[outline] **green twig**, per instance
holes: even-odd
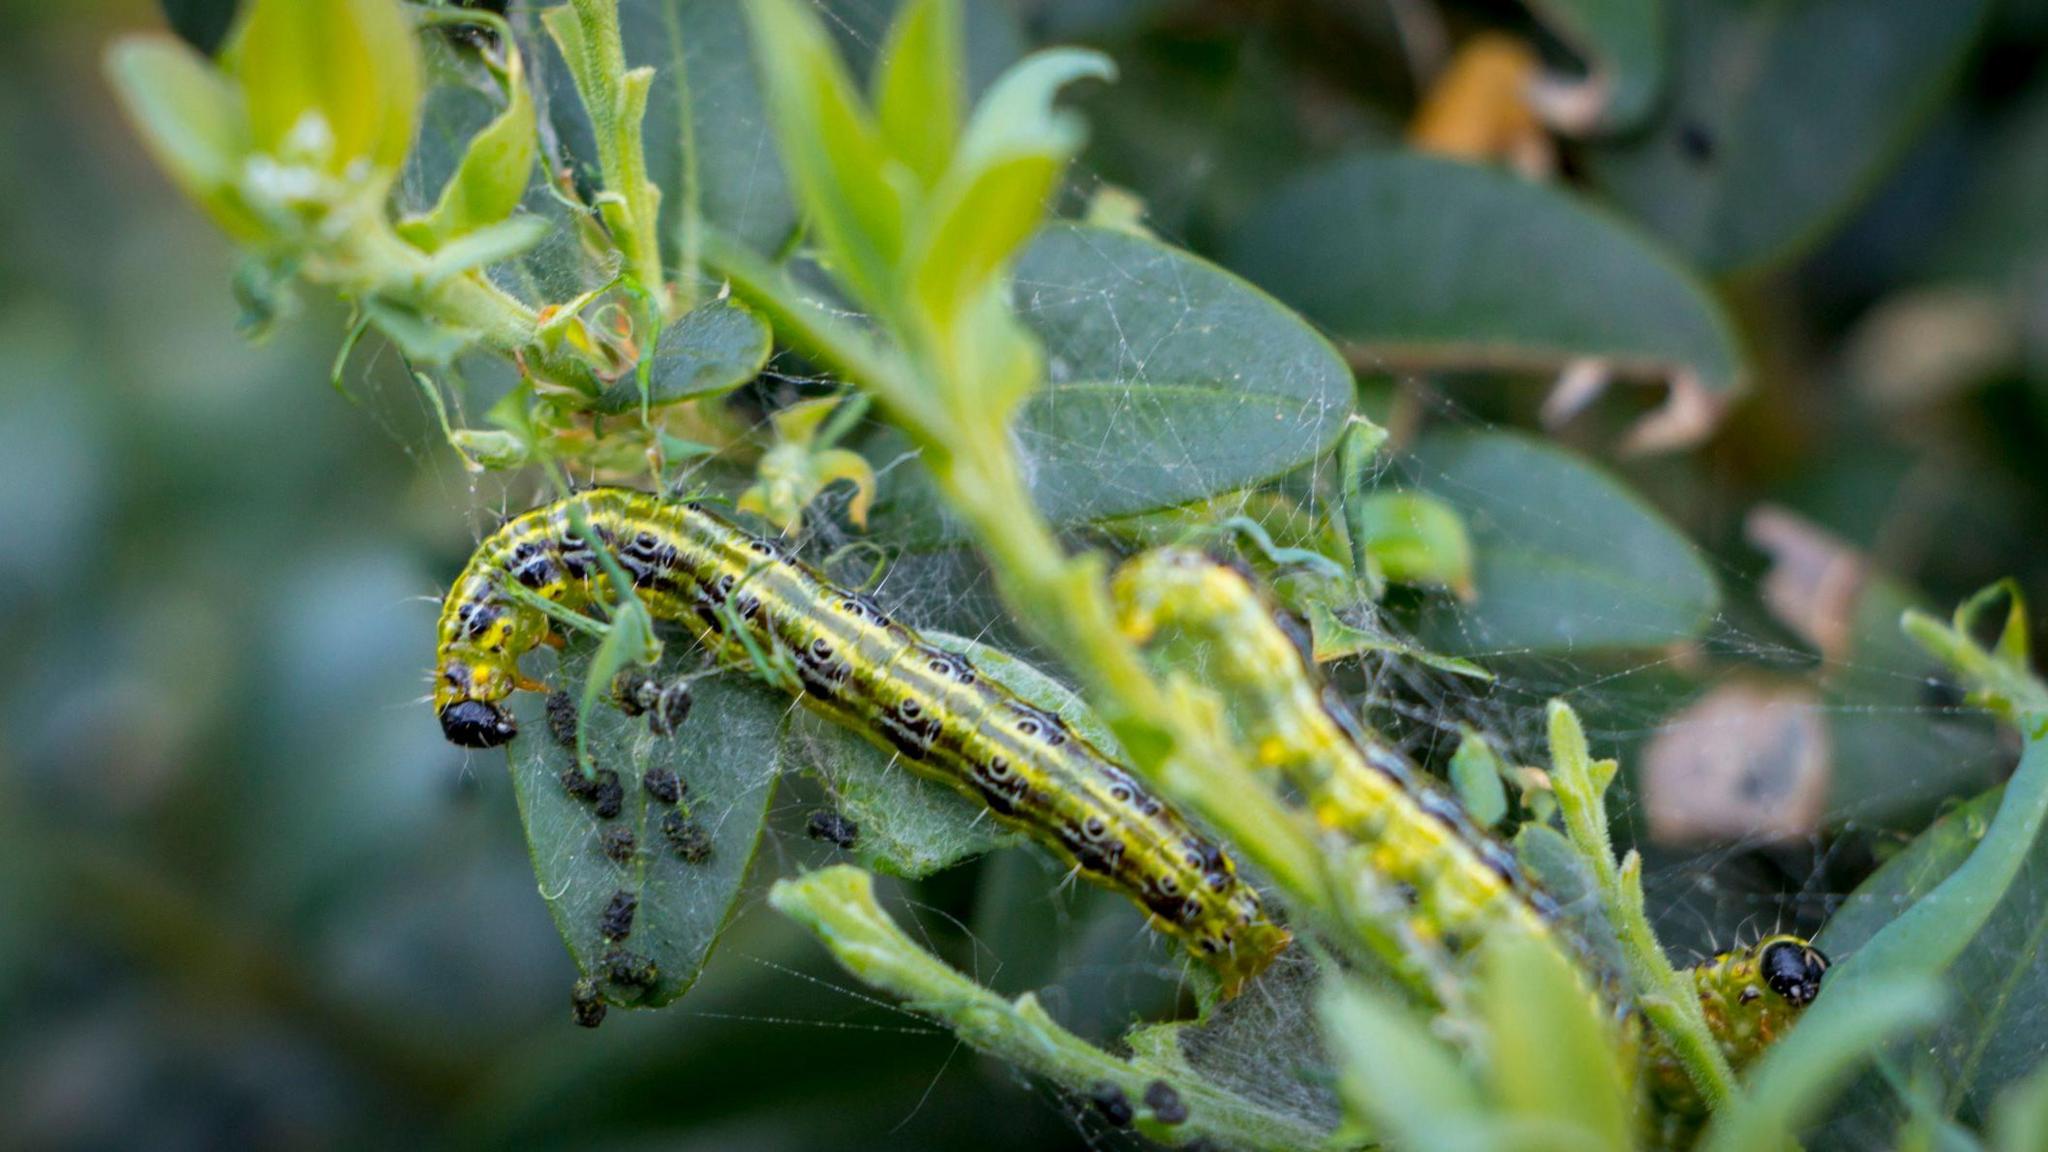
[[[1618,767],[1612,760],[1593,761],[1577,714],[1561,700],[1549,704],[1549,736],[1555,792],[1569,839],[1590,868],[1605,912],[1614,926],[1642,1012],[1669,1045],[1709,1107],[1717,1109],[1735,1094],[1735,1074],[1708,1026],[1691,980],[1671,965],[1649,924],[1642,897],[1640,856],[1633,852],[1617,866],[1607,819],[1605,795]]]
[[[950,1027],[967,1045],[1082,1095],[1111,1086],[1136,1108],[1139,1131],[1158,1142],[1179,1146],[1202,1139],[1231,1148],[1268,1152],[1295,1152],[1336,1146],[1326,1132],[1189,1075],[1186,1069],[1141,1055],[1121,1059],[1087,1043],[1056,1023],[1030,993],[1009,1001],[969,979],[917,946],[875,901],[870,874],[843,864],[775,883],[768,903],[812,931],[853,976],[904,1001],[909,1007]],[[1185,1106],[1185,1119],[1175,1123],[1143,1104],[1149,1087],[1165,1081]]]

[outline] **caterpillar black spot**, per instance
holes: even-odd
[[[521,683],[517,661],[550,633],[548,616],[506,591],[511,583],[570,609],[610,600],[612,591],[592,548],[572,527],[578,512],[597,543],[609,549],[651,615],[689,628],[722,663],[750,668],[765,653],[792,669],[803,704],[893,750],[917,773],[949,785],[1070,862],[1091,879],[1125,893],[1235,990],[1264,967],[1289,941],[1223,852],[1065,723],[978,671],[965,655],[930,644],[863,595],[836,587],[775,542],[756,538],[702,506],[619,489],[597,489],[531,511],[508,522],[481,545],[446,600],[440,622],[435,704],[447,739],[465,747],[494,747],[514,738],[518,725],[502,703]]]

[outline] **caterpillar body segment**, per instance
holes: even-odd
[[[1137,556],[1117,571],[1112,590],[1125,634],[1140,644],[1161,644],[1170,635],[1198,651],[1191,662],[1228,702],[1234,722],[1259,765],[1284,777],[1300,792],[1319,823],[1360,846],[1372,871],[1416,895],[1409,924],[1421,938],[1467,947],[1490,929],[1507,925],[1541,935],[1551,933],[1552,905],[1526,880],[1511,852],[1475,827],[1454,799],[1435,788],[1407,758],[1361,728],[1340,699],[1324,685],[1297,627],[1279,611],[1244,571],[1200,553],[1181,549],[1160,549]]]
[[[481,545],[443,603],[434,704],[448,740],[469,747],[492,747],[512,740],[518,727],[501,701],[523,686],[518,659],[550,636],[548,616],[507,589],[514,584],[572,611],[607,602],[613,595],[594,548],[608,549],[653,617],[683,625],[724,665],[776,670],[768,678],[794,690],[806,706],[863,734],[922,775],[951,785],[1094,879],[1123,892],[1217,972],[1230,992],[1264,968],[1290,938],[1263,913],[1256,892],[1238,876],[1229,858],[1059,717],[1036,707],[977,670],[965,655],[929,643],[862,594],[836,587],[775,542],[754,537],[706,508],[626,490],[598,488],[531,511],[508,522]],[[580,512],[596,543],[578,537],[572,510]]]

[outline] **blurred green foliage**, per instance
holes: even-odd
[[[1401,432],[1384,491],[1425,491],[1467,519],[1475,598],[1397,588],[1385,626],[1484,661],[1498,679],[1483,687],[1395,661],[1348,673],[1390,733],[1439,765],[1468,725],[1513,763],[1540,761],[1541,699],[1566,692],[1624,771],[1617,834],[1640,841],[1657,931],[1679,955],[1762,925],[1829,929],[1846,950],[1952,871],[1989,812],[1968,804],[1900,851],[1943,807],[1995,782],[2011,754],[1895,627],[1901,606],[1944,603],[2008,573],[2048,604],[2048,477],[2036,448],[2048,416],[2048,7],[2039,2],[1674,4],[1660,29],[1615,21],[1627,4],[1455,2],[991,1],[967,5],[971,89],[1037,43],[1084,43],[1117,62],[1121,83],[1078,93],[1096,132],[1069,190],[1077,210],[1113,183],[1144,199],[1144,226],[1255,281],[1346,346],[1367,410]],[[0,166],[11,178],[0,230],[0,973],[0,1112],[10,1141],[33,1147],[317,1147],[404,1143],[742,1148],[1054,1148],[1101,1137],[1082,1105],[963,1052],[949,1035],[850,986],[804,932],[749,899],[690,999],[660,1015],[619,1013],[595,1034],[568,1025],[569,962],[535,893],[511,779],[443,744],[424,703],[436,596],[493,514],[531,493],[463,472],[390,345],[369,337],[326,389],[348,319],[317,296],[261,345],[238,340],[229,250],[143,157],[99,78],[101,45],[164,14],[132,0],[100,6],[0,6]],[[1082,440],[1151,387],[1201,393],[1203,363],[1293,339],[1291,316],[1203,302],[1212,271],[1143,236],[1050,232],[1025,256],[1023,320],[1049,348],[1057,396],[1024,401],[1041,509],[1076,526],[1264,479],[1263,459],[1328,450],[1337,430],[1302,416],[1351,386],[1309,339],[1249,408],[1239,389],[1114,425],[1132,447]],[[1061,890],[1053,867],[1015,848],[884,895],[938,953],[1008,995],[1033,989],[1064,1026],[1098,1040],[1176,1006],[1178,967],[1113,897]],[[1756,672],[1807,688],[1832,752],[1812,835],[1779,843],[1657,841],[1647,744],[1720,682]],[[629,61],[683,62],[703,99],[683,107],[654,80],[646,165],[658,184],[679,168],[680,121],[721,161],[698,172],[707,218],[770,250],[792,222],[736,14],[678,0],[702,34],[675,47],[656,2],[626,6]],[[1563,86],[1612,74],[1612,102],[1552,134],[1562,180],[1544,185],[1398,148],[1449,47],[1487,28],[1527,38]],[[885,472],[876,532],[898,547],[912,611],[975,636],[997,619],[917,470]],[[1590,354],[1623,379],[1689,377],[1724,421],[1701,447],[1651,458],[1614,454],[1654,394],[1608,395],[1538,445],[1528,435],[1556,371]],[[1974,1124],[2044,1053],[2025,1025],[2045,993],[2019,978],[1945,1025],[1943,1104]],[[2028,871],[1958,970],[1971,986],[2039,969],[2039,879]],[[820,795],[799,781],[776,796],[752,886],[830,857],[801,830]],[[657,364],[652,387],[677,396],[728,391],[759,366],[760,328],[738,324],[712,361]],[[1826,1134],[1841,1147],[1890,1135],[1900,1094],[1872,1081]],[[887,28],[887,0],[831,0],[832,27],[865,60]],[[1089,307],[1118,311],[1126,281],[1187,292],[1168,316],[1131,304],[1132,328],[1104,334]],[[166,3],[174,26],[203,43],[227,27],[222,3]],[[1823,532],[1760,533],[1751,510],[1786,507]],[[1400,1034],[1368,1003],[1323,1006]],[[860,445],[878,467],[902,447],[880,432]],[[630,412],[629,378],[592,406]],[[556,118],[574,90],[550,59]],[[1098,411],[1084,403],[1095,380],[1119,385]],[[787,400],[772,378],[741,405]],[[407,183],[438,190],[452,161]]]

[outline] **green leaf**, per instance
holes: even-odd
[[[1021,839],[990,817],[984,805],[962,796],[949,786],[917,776],[895,756],[857,734],[820,720],[807,720],[792,727],[792,757],[820,777],[835,797],[839,810],[861,827],[856,851],[864,866],[912,878],[922,877]],[[926,632],[925,639],[943,648],[963,653],[991,680],[1001,682],[1031,704],[1060,715],[1076,731],[1113,759],[1121,754],[1113,736],[1076,693],[1027,663],[996,648],[945,633]]]
[[[1372,567],[1392,583],[1447,588],[1462,594],[1470,592],[1474,559],[1471,538],[1459,513],[1445,502],[1423,493],[1392,491],[1374,493],[1352,503],[1349,524],[1360,536],[1360,546]]]
[[[812,8],[795,0],[747,0],[746,7],[757,62],[782,155],[806,216],[832,262],[835,276],[870,307],[887,300],[906,227],[905,188],[892,174],[893,163],[843,61]]]
[[[1889,169],[1945,94],[1989,6],[1987,0],[1892,0],[1877,20],[1864,0],[1822,0],[1793,4],[1759,4],[1741,0],[1691,0],[1671,6],[1675,66],[1666,115],[1648,131],[1602,144],[1586,158],[1595,183],[1693,260],[1715,273],[1746,272],[1791,259],[1840,222]]]
[[[1449,777],[1464,809],[1481,828],[1493,828],[1507,815],[1507,799],[1500,761],[1484,737],[1474,729],[1462,727],[1459,745],[1449,763]]]
[[[1994,1109],[1991,1126],[1996,1152],[2037,1152],[2048,1145],[2048,1063],[2039,1063],[2030,1075],[2003,1094]]]
[[[252,141],[246,111],[234,86],[207,60],[177,40],[156,36],[130,36],[118,40],[106,54],[106,70],[124,109],[156,160],[187,195],[208,211],[235,239],[248,241],[263,234],[232,189]]]
[[[598,819],[591,804],[569,795],[560,774],[575,771],[574,751],[555,738],[534,697],[521,699],[521,735],[509,747],[512,778],[539,890],[580,971],[595,978],[612,1003],[652,1007],[675,1001],[694,983],[737,899],[761,834],[778,769],[777,739],[788,703],[780,693],[730,672],[695,681],[693,716],[673,738],[652,735],[644,719],[630,718],[602,703],[584,719],[586,744],[598,769],[615,771],[624,791],[621,815],[611,821]],[[664,825],[673,811],[642,787],[643,774],[657,768],[673,771],[686,787],[687,816],[710,837],[710,855],[696,864],[679,856]],[[645,991],[607,979],[607,956],[617,948],[655,962],[659,975]],[[549,680],[551,689],[577,699],[594,645],[578,640]],[[638,900],[630,934],[614,946],[599,929],[618,892]],[[607,855],[600,838],[608,827],[630,830],[635,842],[629,861],[621,863]],[[693,659],[679,651],[664,662],[657,675],[674,676]]]
[[[552,223],[539,216],[523,215],[501,220],[449,237],[437,247],[428,261],[422,279],[429,286],[465,273],[514,259],[538,245],[552,230]]]
[[[1341,1121],[1341,1103],[1331,1079],[1329,1050],[1317,1011],[1328,986],[1322,966],[1300,950],[1289,950],[1258,978],[1256,991],[1227,1000],[1202,1002],[1198,1018],[1135,1026],[1125,1031],[1124,1044],[1135,1056],[1198,1077],[1241,1098],[1288,1112],[1307,1130],[1328,1131]],[[1325,1150],[1350,1146],[1331,1139],[1314,1146]]]
[[[1712,400],[1740,390],[1747,370],[1732,324],[1704,285],[1628,224],[1559,189],[1534,184],[1490,168],[1409,152],[1362,153],[1295,179],[1251,212],[1225,243],[1228,264],[1294,306],[1366,360],[1395,367],[1557,367],[1582,358],[1598,358],[1622,375],[1662,380],[1691,379]]]
[[[354,164],[366,161],[373,172],[394,174],[410,148],[420,95],[419,62],[411,25],[395,0],[255,0],[232,51],[232,69],[241,83],[255,147],[266,153],[312,161],[331,174],[346,174]]]
[[[2039,188],[2048,187],[2048,87],[2035,85],[2024,100],[2003,114],[1978,152],[1959,202],[1936,242],[1932,273],[1945,280],[1962,280],[2006,290],[2023,301],[2043,291],[2033,273],[2048,256],[2048,221],[2039,210]],[[2037,364],[2043,347],[2040,335],[2032,333]]]
[[[1052,191],[1085,134],[1076,117],[1053,110],[1052,101],[1060,88],[1083,78],[1112,79],[1115,70],[1105,56],[1077,50],[1052,50],[1035,54],[1006,71],[979,103],[952,165],[924,210],[928,220],[912,245],[909,268],[914,292],[929,315],[943,327],[985,294],[995,276],[1041,226]]]
[[[1512,841],[1516,855],[1537,885],[1560,906],[1563,921],[1585,945],[1595,973],[1605,976],[1618,976],[1628,971],[1627,960],[1614,927],[1602,905],[1597,882],[1585,858],[1564,835],[1543,823],[1524,823]]]
[[[1351,980],[1333,980],[1320,1005],[1319,1018],[1337,1064],[1337,1088],[1348,1110],[1367,1132],[1385,1132],[1399,1148],[1479,1151],[1495,1147],[1491,1119],[1477,1085],[1469,1077],[1460,1059],[1394,998]]]
[[[928,186],[936,183],[947,168],[961,124],[964,104],[961,20],[958,0],[907,0],[897,14],[874,75],[873,101],[887,147]]]
[[[704,302],[670,324],[660,335],[650,370],[648,402],[655,407],[696,399],[725,395],[758,377],[772,350],[772,335],[765,323],[745,306],[729,299]],[[587,406],[593,411],[616,415],[639,410],[642,400],[637,374],[627,374]]]
[[[2012,757],[1987,716],[1970,710],[1928,710],[1927,684],[1944,678],[1941,668],[1898,626],[1903,612],[1927,606],[1923,596],[1885,573],[1876,570],[1863,577],[1848,622],[1848,655],[1820,683],[1822,705],[1832,752],[1827,807],[1828,821],[1913,830],[1924,827],[1940,805],[1957,796],[1979,793],[2003,776]]]
[[[576,0],[543,13],[542,20],[565,62],[590,123],[605,187],[597,202],[599,212],[626,259],[628,271],[653,292],[665,279],[659,247],[660,189],[648,178],[643,128],[654,75],[652,67],[627,68],[616,0]]]
[[[857,861],[873,871],[919,879],[1022,839],[990,818],[986,809],[944,785],[915,775],[893,755],[875,746],[860,734],[811,714],[793,717],[784,756],[817,776],[831,793],[836,810],[859,826],[859,835],[853,850]]]
[[[1573,1135],[1561,1145],[1572,1149],[1632,1149],[1629,1089],[1607,1015],[1554,944],[1529,936],[1510,934],[1489,937],[1481,953],[1479,999],[1488,1026],[1490,1078],[1501,1117],[1513,1126]]]
[[[1417,627],[1427,648],[1467,654],[1507,651],[1579,651],[1603,648],[1651,648],[1699,636],[1718,609],[1718,591],[1711,571],[1692,543],[1618,480],[1575,455],[1536,439],[1508,433],[1452,433],[1425,438],[1408,466],[1408,480],[1460,510],[1471,533],[1476,558],[1474,599],[1462,606],[1438,600],[1424,606]]]
[[[1567,89],[1547,85],[1546,94],[1553,105],[1560,100],[1573,107],[1555,108],[1551,120],[1582,132],[1609,132],[1633,127],[1651,113],[1664,84],[1666,15],[1663,0],[1529,0],[1529,6],[1564,40],[1588,62],[1588,76]]]
[[[2044,925],[2048,925],[2048,843],[2039,834],[2048,812],[2048,744],[2034,739],[2005,789],[1978,797],[1941,820],[1857,888],[1815,941],[1838,961],[1823,998],[1886,978],[1942,974],[1956,993],[1953,1016],[1925,1050],[1949,1087],[1948,1111],[1982,1117],[1998,1091],[2021,1075],[2038,1053],[2038,1021],[2048,1009],[2048,955],[2044,955]],[[1890,1093],[1869,1084],[1858,1108],[1882,1108]]]
[[[531,95],[518,52],[512,49],[503,82],[508,95],[504,111],[471,138],[459,163],[432,209],[422,216],[401,223],[399,232],[416,245],[431,252],[456,238],[505,221],[519,207],[534,172],[537,150],[537,128]]]
[[[447,364],[477,341],[479,334],[472,330],[451,326],[425,315],[403,303],[381,297],[371,297],[362,301],[363,314],[409,358],[420,364],[434,366]]]
[[[1318,457],[1345,431],[1354,392],[1349,371],[1328,345],[1301,319],[1237,278],[1178,249],[1127,233],[1057,224],[1039,234],[1012,272],[1018,315],[1043,343],[1049,378],[1021,409],[1016,428],[1038,505],[1055,524],[1084,523],[1170,507],[1283,474]],[[943,514],[923,470],[902,466],[887,473],[875,531],[905,544],[931,546],[961,538],[963,529]],[[892,436],[868,447],[875,461],[893,458]]]

